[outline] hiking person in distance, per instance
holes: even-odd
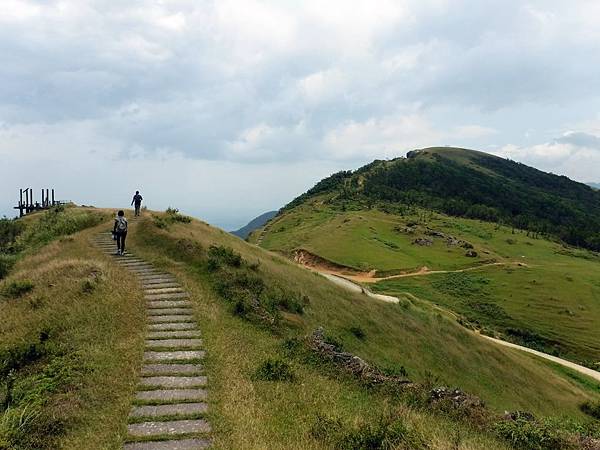
[[[125,252],[125,242],[127,234],[128,224],[127,220],[124,215],[124,211],[120,210],[115,220],[113,230],[113,235],[116,236],[117,248],[117,255],[123,255]]]
[[[140,211],[141,203],[143,199],[138,190],[135,194],[132,200],[131,205],[135,205],[135,215],[136,217],[140,215]]]

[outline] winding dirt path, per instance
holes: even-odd
[[[374,277],[374,271],[354,274],[344,272],[327,267],[323,267],[318,265],[311,265],[301,264],[304,266],[319,273],[331,275],[358,283],[376,283],[376,282],[402,278],[440,274],[459,273],[474,271],[488,267],[499,266],[526,267],[525,264],[518,262],[495,262],[467,268],[452,270],[430,270],[426,265],[417,271],[382,277]]]
[[[558,357],[554,356],[526,347],[484,335],[478,332],[472,332],[479,337],[487,340],[499,345],[529,353],[571,369],[600,382],[600,372]],[[399,299],[396,297],[373,293],[369,290],[355,283],[347,275],[339,276],[340,275],[320,271],[314,267],[306,267],[320,274],[326,278],[338,285],[354,292],[361,292],[369,297],[392,303],[398,303]],[[456,316],[453,312],[446,310],[435,305],[432,305],[436,308],[451,315]],[[457,271],[431,271],[430,273],[448,273]],[[458,272],[463,272],[469,270],[474,270],[475,268],[459,270]],[[502,263],[496,263],[488,265],[498,265]],[[411,276],[409,273],[401,276]],[[421,302],[422,300],[410,295]],[[413,274],[412,276],[418,276]]]

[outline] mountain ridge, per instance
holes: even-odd
[[[250,221],[245,225],[237,230],[230,231],[230,233],[239,237],[245,240],[251,232],[262,227],[278,213],[278,211],[268,211],[256,217]]]
[[[352,203],[370,207],[375,206],[386,208],[415,205],[451,215],[502,223],[539,233],[556,236],[565,243],[598,251],[600,247],[600,192],[585,184],[571,180],[565,176],[554,175],[523,164],[478,151],[460,148],[432,147],[408,152],[406,157],[400,157],[389,160],[376,160],[353,171],[338,172],[318,182],[315,186],[286,205],[281,211],[288,210],[318,195],[327,195],[329,203],[335,203],[343,207],[351,207]]]

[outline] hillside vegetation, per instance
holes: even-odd
[[[156,228],[156,220],[145,220],[133,239],[137,252],[157,265],[176,271],[196,296],[207,348],[212,349],[207,364],[212,393],[217,402],[211,420],[228,432],[219,435],[218,448],[255,448],[267,445],[271,448],[319,448],[332,439],[336,423],[373,425],[382,419],[381,413],[401,416],[410,428],[416,427],[432,448],[452,448],[453,444],[443,434],[446,427],[460,430],[462,448],[503,448],[502,440],[483,444],[485,439],[498,439],[499,434],[477,431],[478,419],[457,420],[451,412],[442,412],[415,399],[409,400],[401,390],[392,395],[386,388],[365,387],[314,358],[305,356],[297,347],[319,327],[323,327],[330,343],[360,357],[384,373],[409,379],[421,386],[457,386],[484,399],[493,415],[508,410],[528,410],[541,417],[568,418],[566,423],[583,424],[588,420],[579,408],[583,402],[597,402],[600,387],[597,383],[519,352],[495,346],[467,331],[452,318],[429,305],[406,296],[399,305],[383,303],[345,290],[279,256],[265,252],[201,222],[176,223],[167,229]],[[315,426],[324,421],[333,428],[325,433],[325,442],[315,435]]]
[[[11,268],[0,283],[0,449],[95,449],[120,448],[125,431],[125,420],[143,343],[141,331],[144,323],[142,296],[131,277],[118,271],[100,252],[91,247],[88,241],[89,236],[109,227],[107,212],[85,208],[58,208],[45,212],[36,213],[16,221],[4,221],[1,229],[17,231],[3,234],[3,248],[11,259]]]
[[[452,215],[498,222],[539,233],[555,236],[569,244],[600,251],[600,192],[584,184],[575,182],[565,177],[546,173],[525,165],[472,150],[445,148],[429,148],[409,152],[406,158],[399,158],[388,161],[376,161],[353,172],[341,172],[323,180],[305,194],[292,201],[285,209],[291,208],[318,194],[327,193],[332,195],[339,206],[353,208],[358,204],[369,207],[381,202],[388,208],[402,209],[408,206],[418,206]]]
[[[261,246],[295,257],[300,249],[341,267],[340,274],[368,284],[376,292],[398,296],[407,295],[454,312],[463,324],[523,345],[561,356],[597,369],[600,362],[600,288],[600,258],[596,252],[570,246],[559,240],[560,228],[567,223],[579,230],[590,229],[576,224],[587,214],[594,214],[599,193],[584,185],[482,153],[456,149],[427,149],[409,155],[408,159],[377,161],[354,172],[343,172],[324,180],[284,208],[262,234]],[[490,208],[496,212],[491,215],[482,214]],[[434,210],[446,210],[455,215],[441,213]],[[592,225],[600,216],[588,219]],[[462,205],[460,209],[452,209],[451,205]],[[569,208],[556,206],[566,202]],[[258,232],[250,239],[256,242]]]
[[[209,382],[209,419],[214,428],[214,448],[306,448],[505,449],[583,448],[600,436],[600,431],[591,417],[600,400],[599,384],[521,352],[496,346],[470,332],[431,304],[405,294],[400,304],[381,303],[361,294],[349,292],[279,256],[247,243],[219,229],[181,215],[171,208],[168,213],[150,213],[131,226],[129,251],[174,274],[191,294],[208,355],[204,365]],[[16,264],[0,284],[0,350],[2,354],[2,414],[0,424],[0,448],[21,449],[42,448],[91,449],[120,448],[142,356],[144,320],[142,292],[128,272],[113,265],[108,258],[90,244],[90,238],[111,225],[104,211],[78,208],[55,214],[91,214],[102,218],[98,225],[54,239],[31,252],[21,248]],[[45,216],[30,217],[32,227]]]

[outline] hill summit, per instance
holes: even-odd
[[[377,160],[354,171],[344,171],[336,173],[322,180],[311,189],[288,204],[284,210],[294,207],[318,195],[329,194],[327,201],[345,208],[376,206],[383,209],[397,209],[407,205],[419,206],[455,216],[498,222],[539,233],[556,236],[566,243],[600,251],[600,192],[566,177],[544,172],[520,163],[477,151],[459,148],[433,147],[408,152],[407,156],[388,160]]]

